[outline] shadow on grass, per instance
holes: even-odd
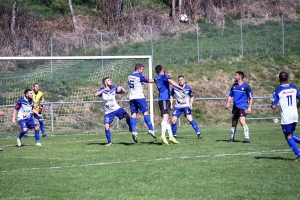
[[[159,146],[163,145],[163,143],[159,141],[151,141],[149,142],[139,142],[142,144],[154,145],[158,145]]]
[[[87,145],[106,145],[107,143],[98,142],[95,142],[91,143],[87,143]]]
[[[286,160],[293,161],[294,159],[282,157],[277,157],[279,156],[275,157],[268,157],[262,156],[258,156],[254,158],[257,159],[262,159],[277,160]]]
[[[243,142],[240,140],[236,140],[232,142],[229,142],[229,140],[216,140],[216,142],[225,142],[230,143]]]

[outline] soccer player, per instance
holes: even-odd
[[[110,129],[110,125],[113,121],[116,116],[121,120],[121,119],[125,118],[131,132],[130,119],[130,118],[126,111],[118,105],[115,98],[116,94],[121,94],[127,92],[124,88],[120,86],[116,87],[112,85],[112,80],[108,77],[106,77],[102,79],[102,83],[104,84],[104,87],[101,87],[95,94],[96,97],[102,97],[103,101],[104,109],[105,113],[104,117],[104,121],[105,133],[108,141],[106,145],[107,146],[111,146],[112,144],[111,134]]]
[[[4,116],[4,112],[2,111],[0,111],[0,117]],[[0,151],[4,150],[2,149],[4,148],[0,148]]]
[[[288,144],[297,157],[296,157],[295,161],[300,161],[300,152],[298,148],[296,143],[300,143],[300,137],[292,133],[295,131],[297,122],[298,122],[298,114],[297,107],[300,107],[300,101],[296,105],[296,99],[300,100],[300,96],[300,92],[297,87],[293,85],[288,83],[288,75],[286,72],[282,72],[279,74],[279,78],[280,86],[274,91],[273,95],[273,99],[271,107],[274,110],[279,102],[280,103],[281,109],[280,108],[281,114],[281,126],[286,139]]]
[[[230,104],[233,97],[233,103],[234,103],[232,111],[232,121],[231,134],[229,142],[234,142],[234,139],[238,122],[239,121],[242,127],[243,127],[245,139],[244,138],[243,143],[250,143],[249,133],[249,129],[246,123],[246,116],[252,112],[253,97],[251,88],[247,83],[243,82],[244,77],[244,73],[241,71],[237,71],[234,76],[235,82],[232,86],[230,90],[227,99],[226,106],[227,110],[230,106]]]
[[[170,109],[171,105],[170,100],[170,84],[177,87],[179,90],[184,91],[183,87],[179,86],[174,80],[170,79],[170,73],[169,76],[165,75],[165,71],[163,67],[161,65],[157,65],[155,68],[157,75],[154,79],[155,82],[159,93],[158,103],[161,113],[162,119],[163,117],[161,124],[161,130],[162,132],[161,139],[164,143],[168,145],[168,142],[166,138],[165,133],[167,131],[169,135],[169,141],[175,143],[175,144],[179,144],[179,143],[173,136],[172,130],[170,124]]]
[[[33,94],[34,108],[37,112],[39,114],[33,114],[34,118],[38,120],[39,121],[40,129],[42,133],[42,137],[46,137],[47,135],[45,131],[44,122],[42,114],[42,110],[44,101],[44,96],[43,92],[39,91],[39,89],[40,87],[38,83],[34,83],[33,86]],[[24,137],[28,137],[28,131],[27,131],[24,136]]]
[[[136,118],[138,113],[141,112],[144,114],[144,120],[147,125],[149,130],[148,133],[151,137],[156,138],[151,120],[149,114],[147,103],[143,92],[143,87],[145,83],[152,83],[155,81],[152,79],[148,79],[142,75],[143,71],[144,71],[144,67],[142,64],[138,63],[135,67],[135,71],[131,73],[128,77],[128,82],[130,90],[130,105],[131,115],[130,122],[132,130],[132,137],[135,143],[139,142],[138,141],[138,134],[136,131]]]
[[[177,121],[183,111],[184,113],[186,118],[190,123],[195,131],[197,135],[197,138],[200,139],[203,137],[198,126],[198,125],[194,119],[193,121],[192,114],[193,104],[194,98],[193,93],[191,87],[185,84],[185,80],[183,75],[179,75],[181,76],[178,76],[178,85],[184,89],[184,93],[180,90],[182,89],[174,85],[171,91],[171,99],[170,97],[171,105],[171,109],[173,109],[173,97],[175,94],[176,103],[172,116],[172,129],[174,137],[177,137]]]
[[[18,122],[22,129],[20,132],[19,136],[17,139],[17,146],[20,147],[21,145],[21,140],[25,133],[30,129],[34,128],[35,130],[35,134],[36,146],[42,146],[39,140],[39,127],[34,121],[33,117],[33,113],[39,115],[37,111],[34,109],[33,94],[32,90],[27,88],[24,92],[24,97],[20,98],[16,104],[14,108],[12,120],[12,124],[16,124],[16,115],[17,117]]]

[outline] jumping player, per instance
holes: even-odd
[[[144,66],[141,64],[136,64],[135,69],[135,71],[128,75],[128,82],[130,90],[130,105],[131,115],[130,122],[132,130],[132,137],[133,139],[137,144],[138,140],[138,134],[136,131],[136,118],[138,113],[141,112],[144,114],[144,120],[147,125],[149,130],[148,133],[151,137],[156,138],[151,120],[149,114],[147,103],[143,92],[143,87],[145,83],[153,83],[154,81],[153,79],[149,79],[145,78],[142,74],[144,70]]]
[[[113,86],[111,81],[109,77],[106,77],[102,79],[102,83],[104,84],[104,87],[101,87],[95,94],[96,97],[102,97],[103,101],[104,109],[105,110],[104,121],[105,133],[108,141],[106,145],[107,146],[111,146],[112,144],[111,134],[110,129],[110,125],[113,121],[115,117],[118,117],[121,121],[121,119],[125,118],[131,132],[130,119],[130,118],[126,111],[118,105],[115,98],[116,94],[121,94],[126,92],[126,90],[122,87],[121,86],[117,87]]]
[[[157,87],[159,94],[158,103],[161,113],[162,119],[163,117],[161,124],[161,129],[162,133],[161,138],[163,142],[164,143],[168,145],[168,142],[165,135],[165,132],[168,132],[169,136],[169,141],[174,143],[177,144],[179,143],[173,136],[172,130],[170,124],[170,109],[171,105],[170,100],[170,84],[178,88],[183,92],[183,88],[177,84],[174,80],[170,79],[170,77],[166,75],[164,69],[161,65],[157,65],[155,68],[157,75],[154,80],[157,86]]]

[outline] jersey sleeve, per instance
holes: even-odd
[[[297,87],[297,93],[296,98],[300,100],[300,91]]]
[[[188,87],[189,91],[189,93],[188,93],[190,97],[194,97],[193,92],[191,88],[192,87]]]
[[[149,79],[141,75],[140,78],[140,82],[143,82],[148,83],[149,81]]]
[[[233,87],[231,87],[230,92],[229,90],[228,96],[233,97],[234,93],[233,92]]]
[[[99,88],[97,92],[98,92],[104,89],[103,87],[101,88]],[[97,96],[102,97],[102,93],[99,95]]]
[[[173,96],[174,96],[175,92],[174,89],[174,85],[171,90],[171,91],[170,95]]]
[[[42,91],[41,94],[40,103],[44,103],[45,99],[44,101],[44,93]]]
[[[21,101],[20,100],[15,104],[14,109],[16,110],[20,110],[21,106]]]
[[[271,105],[277,105],[279,101],[279,96],[277,92],[275,90],[273,94],[273,99],[271,103]]]
[[[248,98],[252,99],[253,97],[251,88],[248,84],[247,90],[247,94],[246,92]]]

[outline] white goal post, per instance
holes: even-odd
[[[67,56],[23,57],[0,57],[0,65],[4,71],[3,74],[1,70],[0,83],[17,82],[21,79],[25,79],[18,84],[9,84],[10,89],[3,89],[8,85],[3,84],[3,88],[0,87],[0,92],[9,100],[6,102],[1,102],[2,106],[0,105],[3,109],[10,106],[11,107],[16,101],[17,96],[19,98],[23,91],[34,83],[41,81],[44,77],[48,78],[50,74],[57,73],[55,67],[62,65],[69,62],[68,69],[63,68],[59,69],[61,77],[73,76],[74,78],[77,74],[75,73],[81,73],[79,68],[85,68],[89,77],[85,76],[87,82],[93,79],[93,83],[100,83],[100,79],[103,74],[101,72],[101,60],[102,62],[102,71],[103,73],[103,62],[105,59],[105,69],[107,73],[103,76],[110,76],[113,70],[118,71],[114,77],[117,80],[122,79],[123,83],[127,80],[129,70],[134,71],[135,64],[139,63],[139,59],[145,66],[145,76],[152,80],[153,76],[152,72],[153,68],[153,59],[151,55],[134,55],[130,56]],[[153,126],[154,126],[153,84],[148,84],[148,92],[145,93],[146,98],[149,102],[149,108],[150,116]],[[87,61],[93,62],[93,69],[98,67],[97,72],[87,69],[90,67],[79,61]],[[88,82],[84,87],[86,95],[86,91],[94,92],[90,91],[91,87],[85,86],[89,84]],[[9,68],[12,64],[16,66],[12,74]],[[71,69],[73,67],[77,69],[71,74],[66,70]],[[9,92],[14,90],[18,95],[11,95]],[[73,100],[79,102],[84,100],[80,98]],[[32,75],[24,71],[32,70]],[[26,83],[23,81],[29,77],[31,78]],[[44,69],[47,70],[47,75],[43,74]],[[59,102],[51,102],[54,103],[58,103],[63,101],[62,99],[58,99]],[[95,74],[98,73],[95,77],[91,78],[92,74]],[[122,70],[122,66],[126,66],[126,70]],[[67,101],[72,98],[67,98],[68,93],[65,97]],[[93,101],[88,99],[87,102],[93,103]],[[58,79],[58,75],[53,75],[57,77],[52,77]],[[81,93],[75,93],[79,96],[81,96]],[[66,108],[61,112],[67,112]],[[34,67],[31,69],[31,65],[39,67]],[[42,85],[48,84],[50,82],[46,82]],[[23,70],[25,74],[21,74]],[[39,79],[35,77],[39,75]],[[118,62],[122,64],[115,64]],[[7,97],[8,94],[12,96]],[[82,82],[78,82],[79,85]],[[0,133],[2,132],[0,128]],[[118,72],[122,71],[122,73]]]

